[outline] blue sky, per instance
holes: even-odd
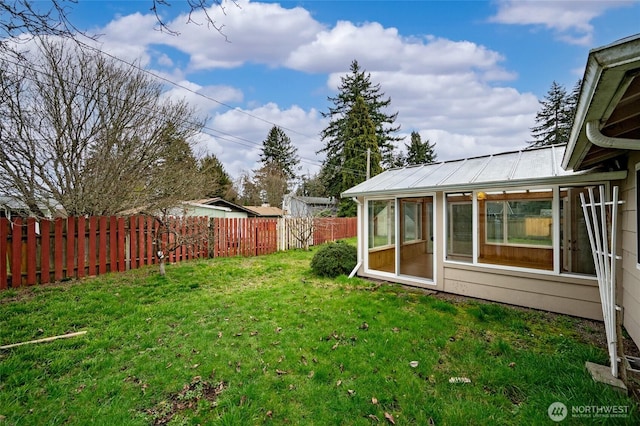
[[[198,139],[198,153],[215,153],[233,179],[257,167],[263,139],[274,124],[283,128],[299,151],[303,172],[313,174],[318,170],[323,158],[315,153],[324,146],[318,135],[327,123],[320,114],[329,108],[327,97],[336,95],[340,77],[347,74],[351,61],[356,59],[391,100],[390,112],[397,112],[402,136],[414,131],[435,144],[439,161],[519,149],[526,146],[539,104],[554,80],[571,90],[583,73],[588,50],[640,32],[640,0],[627,1],[298,1],[262,2],[241,0],[212,8],[210,14],[223,25],[228,42],[196,13],[191,19],[202,24],[186,23],[186,1],[172,1],[160,10],[166,24],[180,35],[161,33],[150,9],[152,0],[120,1],[81,0],[70,6],[70,19],[77,27],[99,36],[101,49],[127,61],[138,60],[148,70],[176,84],[167,86],[167,95],[188,99],[208,121],[205,131]]]

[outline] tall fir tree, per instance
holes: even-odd
[[[225,170],[223,165],[216,156],[211,153],[200,159],[198,164],[198,168],[204,180],[204,196],[212,198],[215,197],[220,197],[228,201],[236,202],[238,197],[231,178]]]
[[[404,144],[407,149],[406,165],[429,164],[437,162],[437,155],[435,152],[435,143],[432,144],[427,140],[423,142],[419,133],[415,131],[412,131],[410,144]]]
[[[325,144],[324,148],[317,152],[326,154],[321,173],[328,193],[336,198],[344,189],[341,172],[343,165],[342,161],[343,157],[342,153],[346,140],[345,134],[347,130],[347,112],[352,109],[358,96],[362,98],[367,108],[370,118],[374,125],[377,143],[384,167],[391,167],[394,163],[394,143],[403,139],[393,134],[399,130],[400,126],[395,124],[397,113],[390,114],[385,111],[391,103],[391,98],[385,98],[380,85],[371,83],[370,74],[361,69],[358,63],[355,59],[351,64],[349,74],[341,78],[341,83],[338,88],[339,92],[337,96],[328,98],[333,104],[326,113],[322,113],[323,117],[329,119],[329,124],[321,133],[321,137]]]
[[[528,142],[533,146],[536,147],[567,143],[570,135],[575,107],[575,101],[572,101],[572,95],[568,95],[564,87],[553,81],[551,87],[543,100],[539,101],[541,108],[536,115],[536,126],[531,128],[533,141]]]
[[[293,145],[291,140],[282,129],[277,126],[273,126],[269,132],[267,137],[263,142],[262,152],[260,158],[264,166],[269,166],[273,165],[283,171],[284,174],[289,181],[295,178],[299,169],[300,158],[297,154],[297,148]]]
[[[347,189],[364,181],[367,175],[372,177],[382,172],[381,157],[377,142],[375,125],[363,98],[358,95],[353,106],[346,114],[346,123],[344,135],[345,141],[343,152],[343,165],[341,172],[343,189]],[[341,199],[337,215],[346,217],[353,216],[357,214],[355,203],[349,199]]]

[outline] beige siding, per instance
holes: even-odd
[[[476,266],[456,265],[451,264],[445,267],[444,276],[444,291],[451,293],[554,312],[594,319],[603,320],[597,283],[596,279],[586,279],[570,277],[501,270]]]
[[[640,153],[634,153],[629,157],[628,164],[629,173],[626,180],[620,183],[620,198],[626,202],[622,205],[620,218],[622,254],[622,272],[618,280],[618,285],[622,284],[622,303],[624,310],[624,324],[625,328],[636,344],[640,344],[640,271],[637,266],[637,207],[635,170],[636,164],[640,162]]]

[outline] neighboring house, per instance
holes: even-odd
[[[267,218],[278,218],[283,217],[283,210],[277,207],[266,205],[260,206],[244,206],[244,208],[248,209],[254,213],[256,217]]]
[[[247,208],[228,201],[220,197],[211,198],[198,200],[192,200],[191,203],[210,206],[221,207],[228,209],[224,217],[229,218],[239,218],[254,217],[257,215],[253,211]]]
[[[335,216],[336,212],[336,206],[334,198],[316,197],[310,197],[298,196],[291,194],[286,194],[283,199],[283,205],[282,209],[285,216],[292,217],[304,217],[327,216]]]
[[[181,206],[170,209],[168,213],[172,216],[190,216],[216,218],[225,218],[227,215],[232,213],[232,209],[228,207],[219,206],[203,204],[203,203],[188,201],[190,202],[183,202]]]
[[[580,95],[574,127],[568,144],[390,170],[384,172],[344,192],[341,196],[354,198],[358,205],[358,275],[397,282],[435,290],[595,319],[603,319],[594,262],[585,224],[579,194],[596,185],[604,185],[610,193],[612,186],[619,186],[625,203],[621,208],[621,229],[618,237],[622,250],[618,284],[624,307],[624,326],[636,344],[640,344],[640,240],[637,204],[640,199],[640,116],[640,36],[634,36],[590,52]]]
[[[4,217],[8,218],[15,217],[27,217],[31,216],[29,209],[22,201],[12,197],[3,196],[5,197],[0,197],[0,217]],[[57,208],[51,209],[44,202],[39,206],[41,211],[45,217],[50,219],[60,217],[66,217],[67,215],[65,209],[54,201],[52,199],[48,205],[57,205]]]

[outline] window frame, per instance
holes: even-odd
[[[443,201],[444,225],[447,233],[450,226],[449,209],[450,200],[449,195],[472,194],[472,247],[473,255],[470,260],[449,259],[450,243],[448,233],[444,234],[444,255],[442,260],[445,264],[449,263],[508,270],[519,270],[536,273],[597,279],[595,275],[578,273],[569,271],[562,271],[560,259],[561,253],[561,234],[560,205],[561,201],[560,188],[569,187],[580,187],[584,188],[596,185],[604,185],[606,192],[609,192],[611,183],[607,181],[585,181],[583,182],[567,182],[542,185],[503,187],[486,187],[476,186],[472,189],[443,191]],[[527,245],[523,247],[529,247],[552,250],[553,267],[549,269],[540,269],[528,266],[517,266],[506,264],[482,262],[480,251],[481,239],[479,230],[480,226],[480,201],[486,200],[486,193],[515,193],[523,191],[538,192],[551,192],[551,199],[551,213],[552,227],[551,234],[552,244],[548,246],[540,245]],[[640,180],[640,162],[636,166],[636,178]],[[637,236],[637,244],[640,249],[640,232]],[[637,260],[637,268],[640,269],[640,253]],[[635,188],[640,201],[640,188]],[[504,247],[513,246],[517,247],[521,244],[508,244]],[[640,229],[640,214],[637,220]]]

